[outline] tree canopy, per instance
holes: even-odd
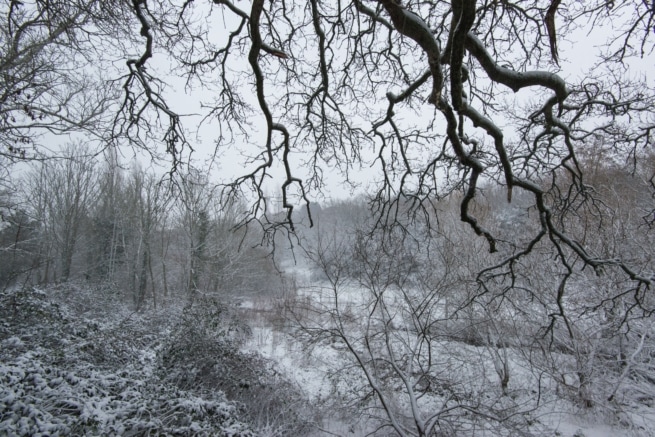
[[[293,209],[300,199],[306,207],[324,190],[326,174],[337,171],[344,183],[355,183],[361,169],[372,165],[376,180],[370,182],[371,203],[382,227],[421,217],[430,219],[436,201],[460,192],[460,218],[476,234],[487,240],[488,250],[506,255],[496,267],[503,271],[542,240],[547,240],[568,271],[572,257],[597,270],[616,265],[639,289],[651,283],[650,275],[618,259],[603,257],[589,251],[567,225],[566,218],[598,207],[596,193],[585,177],[579,154],[599,150],[653,185],[653,176],[640,160],[651,153],[655,123],[652,79],[634,74],[634,60],[652,57],[655,13],[650,2],[630,1],[617,3],[607,0],[564,4],[558,0],[486,1],[294,1],[263,2],[140,0],[112,1],[32,1],[3,1],[2,58],[0,64],[3,84],[0,137],[3,163],[24,158],[37,143],[39,132],[85,132],[106,146],[133,145],[155,156],[167,151],[175,169],[188,162],[188,152],[198,146],[189,134],[198,128],[171,96],[171,87],[180,87],[172,75],[184,78],[184,92],[201,103],[203,124],[211,129],[217,153],[232,147],[248,149],[241,175],[223,185],[223,196],[243,198],[250,202],[249,219],[268,228],[294,225]],[[540,224],[526,243],[500,241],[474,211],[475,198],[487,186],[502,186],[509,203],[518,190],[529,194]],[[586,35],[599,45],[589,70],[578,78],[561,75],[560,64],[591,54],[576,51],[576,41]],[[275,180],[285,213],[283,220],[268,211],[265,193],[269,178]],[[283,169],[281,178],[274,174],[275,167]],[[651,217],[653,212],[645,208],[642,216]]]

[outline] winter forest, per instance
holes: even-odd
[[[0,436],[555,436],[570,437],[655,436],[655,80],[655,1],[469,0],[113,0],[0,0]]]

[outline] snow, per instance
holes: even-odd
[[[0,331],[0,435],[114,435],[159,433],[185,435],[275,436],[297,434],[282,431],[279,423],[261,423],[255,428],[241,416],[243,411],[218,389],[193,389],[208,381],[216,383],[223,369],[222,349],[215,343],[231,336],[242,341],[243,357],[263,357],[263,361],[246,361],[258,369],[258,373],[235,374],[235,387],[252,387],[271,379],[287,380],[305,405],[316,413],[315,428],[308,435],[364,435],[380,425],[380,411],[370,386],[345,343],[337,338],[313,336],[298,328],[289,311],[293,304],[331,306],[334,301],[334,290],[310,268],[287,266],[288,275],[293,275],[294,290],[277,299],[252,297],[243,300],[235,310],[240,323],[250,323],[250,336],[245,337],[242,329],[229,320],[189,326],[184,323],[201,322],[202,314],[224,314],[221,309],[199,305],[196,312],[181,318],[170,310],[135,314],[120,305],[100,313],[78,304],[76,295],[64,294],[70,305],[56,300],[54,294],[43,290],[0,292],[0,316],[4,322]],[[655,412],[645,404],[614,411],[580,408],[553,378],[525,365],[520,349],[505,348],[511,376],[506,397],[500,390],[493,348],[444,337],[432,343],[434,364],[439,378],[457,385],[452,393],[464,393],[499,410],[514,411],[518,417],[527,417],[533,434],[567,437],[654,436]],[[366,357],[360,313],[366,302],[366,290],[347,280],[336,292],[343,309],[349,308],[349,339],[356,352]],[[395,302],[397,314],[389,339],[397,350],[412,344],[411,326],[402,320],[401,301],[388,290],[389,302]],[[472,435],[506,435],[485,423],[474,422],[460,411],[444,417],[448,420],[458,417],[461,432]],[[398,410],[408,410],[410,406],[404,384],[390,378],[383,388]],[[417,406],[425,411],[444,411],[448,405],[441,392],[436,391],[417,400]],[[297,315],[306,326],[327,326],[330,318],[302,310]],[[179,348],[206,334],[207,338],[193,349]],[[561,377],[576,385],[576,374],[567,375],[563,366]],[[534,387],[536,378],[540,380],[539,405]],[[553,357],[565,367],[570,356]],[[188,353],[198,353],[203,362],[194,362]],[[22,309],[15,313],[9,300]],[[263,401],[255,395],[250,402]],[[452,388],[442,387],[445,394]]]
[[[284,327],[266,323],[267,318],[259,317],[252,325],[253,336],[243,347],[249,351],[255,351],[276,363],[277,369],[299,387],[311,403],[323,409],[324,418],[321,427],[327,433],[357,435],[363,435],[372,430],[379,422],[363,420],[351,407],[351,415],[342,413],[358,400],[367,386],[360,369],[354,366],[345,345],[338,341],[309,341],[291,324]],[[536,435],[552,435],[567,437],[653,436],[652,426],[655,422],[654,413],[631,419],[632,428],[619,428],[596,410],[585,411],[557,393],[557,384],[543,375],[539,375],[541,387],[540,404],[536,405],[535,378],[533,370],[522,365],[520,354],[510,349],[510,397],[497,396],[496,406],[526,411],[536,408],[532,414]],[[487,348],[450,341],[445,341],[433,346],[442,354],[434,359],[444,359],[449,378],[459,381],[468,381],[472,390],[479,392],[482,397],[489,396],[489,387],[496,387],[498,383],[493,361]],[[333,298],[328,284],[316,278],[307,267],[288,268],[295,277],[293,282],[297,285],[297,299],[302,302],[309,298],[316,304],[328,305]],[[356,310],[367,291],[352,284],[346,284],[338,294],[341,304]],[[441,402],[438,398],[420,400],[423,406],[432,404],[436,410]],[[247,302],[242,308],[262,310],[261,303]],[[507,222],[517,220],[517,212],[513,211],[506,216]],[[501,435],[491,429],[483,435]],[[401,406],[405,401],[401,397],[395,400]],[[396,386],[395,391],[402,392],[403,386]],[[402,324],[396,327],[402,334]]]
[[[47,294],[41,291],[16,291],[0,293],[0,312],[8,332],[0,336],[0,435],[20,436],[115,435],[137,434],[216,435],[249,436],[253,432],[237,418],[237,409],[218,392],[203,397],[177,388],[158,377],[158,354],[161,344],[148,324],[147,315],[138,323],[126,323],[125,312],[109,313],[102,323],[87,317],[72,317],[73,308],[53,304]],[[20,303],[21,311],[19,318],[8,313],[6,303],[10,300]],[[116,336],[117,329],[124,335]]]

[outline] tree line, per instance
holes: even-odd
[[[215,195],[211,183],[200,171],[192,171],[173,180],[135,164],[127,168],[119,163],[115,155],[90,156],[82,145],[74,144],[65,149],[60,158],[34,162],[21,175],[16,191],[2,196],[3,226],[0,232],[2,263],[0,281],[2,288],[24,284],[40,285],[81,280],[99,283],[111,283],[129,292],[138,310],[147,300],[156,307],[158,299],[184,295],[192,300],[197,293],[221,290],[233,296],[250,293],[262,287],[262,277],[272,270],[266,249],[257,248],[258,237],[236,228],[240,221],[240,204],[222,205]]]

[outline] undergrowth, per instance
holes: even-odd
[[[185,436],[210,436],[299,435],[307,424],[296,408],[298,397],[291,386],[280,377],[260,358],[239,352],[239,341],[248,334],[247,329],[230,318],[228,309],[220,305],[216,299],[206,299],[200,304],[184,309],[174,305],[136,314],[122,303],[121,295],[110,287],[89,288],[81,284],[65,284],[43,289],[9,290],[0,294],[0,435],[34,436],[95,435],[151,436],[156,435]]]

